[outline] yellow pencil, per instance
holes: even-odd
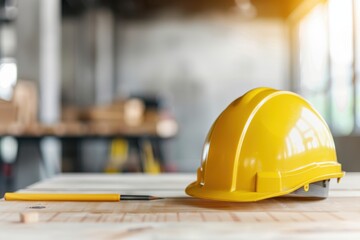
[[[159,199],[161,198],[147,195],[122,195],[114,193],[86,193],[82,194],[76,193],[5,193],[4,198],[7,201],[85,201],[108,202],[116,202],[122,200],[152,200]]]

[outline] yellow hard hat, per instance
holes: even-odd
[[[332,178],[340,179],[344,174],[341,169],[341,165],[337,161],[335,147],[331,133],[325,121],[315,109],[304,99],[295,93],[267,88],[257,88],[250,91],[230,104],[220,115],[212,126],[205,141],[201,165],[197,172],[197,181],[189,185],[186,189],[186,193],[192,196],[201,198],[228,201],[254,201],[287,194],[301,188],[307,191],[311,183],[328,180]]]

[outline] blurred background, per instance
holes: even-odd
[[[61,172],[142,172],[155,174],[162,172],[194,172],[199,165],[203,142],[213,121],[229,103],[252,88],[265,86],[297,92],[309,100],[326,119],[334,135],[339,160],[346,171],[360,171],[359,150],[360,102],[359,63],[360,4],[359,0],[138,0],[0,0],[0,149],[1,167],[0,192],[12,191]]]

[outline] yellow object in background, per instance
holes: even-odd
[[[129,156],[129,150],[130,146],[128,141],[124,139],[115,139],[111,141],[110,158],[105,168],[105,173],[116,173],[121,172],[124,165],[128,160]],[[140,160],[143,159],[143,163],[144,170],[143,168],[144,173],[157,174],[161,172],[161,166],[159,162],[155,157],[153,147],[150,140],[144,138],[141,145],[141,153],[143,154],[142,159],[140,156]]]
[[[292,192],[302,187],[306,188],[310,183],[335,178],[340,178],[344,176],[340,165],[337,161],[335,147],[331,133],[325,121],[315,109],[303,98],[295,93],[267,88],[258,88],[250,91],[230,104],[220,115],[211,127],[204,145],[202,162],[197,174],[197,180],[186,188],[186,193],[195,197],[227,201],[254,201],[287,194]]]
[[[149,140],[145,140],[143,144],[143,149],[145,154],[145,158],[144,171],[146,173],[155,174],[159,174],[161,171],[161,167],[159,162],[154,156],[153,148],[150,141]]]
[[[110,157],[109,155],[110,158],[106,166],[105,171],[107,173],[116,173],[120,171],[121,171],[123,164],[127,161],[128,157],[129,149],[129,142],[124,139],[115,139],[111,141]]]

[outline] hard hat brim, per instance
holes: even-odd
[[[304,183],[289,189],[277,192],[259,192],[237,191],[223,191],[219,190],[209,189],[204,186],[202,186],[196,181],[190,184],[184,191],[189,195],[198,198],[223,201],[234,202],[252,202],[274,197],[282,196],[293,192],[302,187],[311,183],[324,180],[328,180],[334,178],[340,179],[344,176],[345,172],[338,172],[340,173],[333,174],[326,176],[320,177]]]
[[[215,190],[203,189],[204,187],[199,186],[197,182],[193,182],[185,190],[187,194],[193,197],[213,200],[233,202],[250,202],[262,200],[268,198],[279,196],[286,194],[287,193],[280,192],[282,193],[267,193],[249,192],[241,191],[227,192],[219,190]],[[289,193],[291,192],[290,190]]]

